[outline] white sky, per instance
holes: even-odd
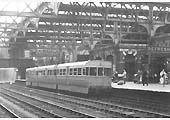
[[[64,1],[58,0],[1,0],[0,3],[0,11],[10,11],[27,12],[32,12],[31,9],[34,10],[40,3],[41,2],[62,2]],[[0,16],[0,22],[6,22],[11,23],[15,22],[19,23],[22,19],[24,19],[23,17],[19,17],[11,16],[12,17],[6,16]],[[100,1],[96,0],[91,0],[91,1],[96,3],[94,4],[101,6],[99,2],[106,2],[104,1],[106,0]],[[90,2],[87,0],[88,1],[83,0],[83,1],[81,0],[79,1],[76,2],[78,2],[81,4],[84,2]],[[133,2],[133,0],[129,1],[125,1],[121,0],[119,2],[129,2]],[[64,2],[65,3],[69,3],[70,1],[66,0]],[[134,2],[142,2],[144,1],[137,0]],[[119,1],[116,0],[113,0],[112,2],[117,2]],[[147,6],[145,7],[142,8],[144,9],[148,9]],[[25,4],[27,3],[30,7],[30,8]],[[120,7],[118,4],[116,7],[120,8]],[[107,2],[111,2],[111,1],[107,0],[109,1],[105,1]],[[155,0],[154,2],[159,2]],[[71,2],[75,2],[77,1],[71,1]],[[152,2],[151,0],[150,2]],[[127,6],[128,8],[128,5]]]
[[[42,2],[62,2],[66,3],[73,2],[79,2],[81,4],[84,2],[95,2],[96,5],[99,6],[97,5],[101,6],[99,2],[158,2],[160,1],[153,0],[149,1],[143,0],[144,1],[138,0],[132,0],[128,1],[122,0],[101,0],[103,1],[99,0],[92,0],[88,1],[90,0],[85,1],[87,0],[72,1],[64,0],[66,1],[60,0],[0,0],[0,11],[18,11],[19,13],[22,12],[32,12],[32,10],[33,10]],[[19,23],[26,18],[23,17],[11,16],[1,16],[0,14],[0,25],[3,27],[1,23]],[[120,6],[118,5],[116,6],[120,8]],[[29,7],[27,6],[28,4],[29,6]],[[170,11],[169,8],[168,11]],[[145,9],[144,7],[143,9]],[[146,9],[148,9],[147,7]],[[156,9],[155,7],[154,9]],[[1,31],[0,33],[1,35]]]
[[[1,0],[0,5],[0,11],[10,11],[25,12],[32,12],[31,9],[33,10],[37,7],[40,2],[39,0],[30,0],[26,1],[22,0]],[[15,24],[15,20],[18,24],[23,18],[24,17],[20,17],[10,16],[12,17],[8,16],[0,16],[0,22],[5,22],[12,23],[14,22]],[[27,4],[31,7],[29,8],[28,6],[27,8]]]

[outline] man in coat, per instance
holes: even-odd
[[[144,87],[145,83],[148,87],[148,72],[145,70],[144,69],[142,76],[142,83]]]

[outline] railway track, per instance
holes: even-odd
[[[39,90],[34,90],[29,88],[29,90],[27,87],[27,91],[24,87],[24,93],[29,94],[31,95],[40,97],[46,99],[48,98],[49,99],[52,101],[58,102],[66,104],[66,103],[72,105],[77,105],[83,107],[84,107],[98,111],[102,113],[105,113],[105,117],[170,117],[170,115],[154,112],[144,110],[128,107],[121,106],[116,104],[112,104],[105,102],[98,101],[81,98],[71,96],[60,94],[58,94],[50,92]],[[21,91],[19,92],[23,92],[23,89],[21,88],[14,88]]]
[[[19,116],[14,113],[14,112],[4,105],[0,103],[0,117],[5,118],[21,118]]]
[[[158,112],[163,114],[167,114],[170,115],[170,111],[169,102],[167,105],[166,102],[162,103],[162,101],[160,102],[153,100],[149,100],[145,99],[135,98],[127,96],[125,96],[115,95],[114,98],[107,99],[105,98],[101,98],[102,101],[110,102],[111,103],[115,103],[123,105],[128,106],[139,108],[144,110],[148,110],[154,112]],[[117,99],[114,99],[115,98]]]
[[[80,112],[72,109],[57,105],[51,102],[48,102],[39,98],[32,97],[21,93],[21,94],[19,93],[7,90],[2,90],[1,92],[2,96],[6,98],[7,99],[11,100],[19,105],[20,105],[29,111],[35,113],[38,117],[47,118],[61,118],[66,117],[77,118],[81,118],[83,117],[88,118],[92,118],[96,116],[94,116],[83,113]]]

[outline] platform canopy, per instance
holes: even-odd
[[[118,43],[125,44],[148,44],[148,41],[151,36],[160,35],[170,32],[170,2],[102,2],[98,1],[86,2],[64,2],[66,1],[55,2],[36,0],[23,1],[21,0],[19,2],[15,1],[8,1],[2,0],[0,7],[0,13],[1,17],[0,22],[0,46],[4,47],[15,48],[21,48],[19,51],[30,50],[32,57],[34,53],[34,55],[43,57],[46,56],[60,56],[61,51],[67,51],[68,53],[72,52],[79,47],[86,48],[86,50],[90,50],[94,49],[98,47],[102,47],[111,46]]]

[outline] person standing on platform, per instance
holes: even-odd
[[[142,82],[142,73],[143,75],[142,70],[139,69],[137,73],[135,74],[136,80],[133,82],[139,84]]]
[[[118,72],[116,70],[113,74],[112,78],[112,82],[118,82]]]
[[[142,83],[144,87],[145,83],[148,87],[148,72],[145,70],[144,69],[142,76]]]
[[[125,69],[122,74],[122,76],[124,80],[124,85],[126,83],[127,73]]]
[[[167,78],[168,80],[167,74],[164,69],[160,72],[160,83],[164,85],[163,86],[165,85]]]

